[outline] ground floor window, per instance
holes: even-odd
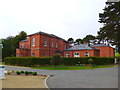
[[[89,57],[89,53],[87,52],[85,52],[85,56],[88,57]]]
[[[80,53],[76,52],[74,53],[74,57],[80,57]]]
[[[69,53],[66,53],[66,57],[69,57]]]
[[[34,57],[34,55],[36,54],[32,53],[32,57]]]
[[[22,57],[23,55],[21,52],[20,56]]]
[[[45,53],[42,55],[45,57],[47,57],[47,54]]]

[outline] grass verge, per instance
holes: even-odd
[[[91,66],[57,66],[56,68],[53,66],[48,66],[34,67],[30,67],[33,69],[37,69],[50,70],[84,70],[91,69],[104,68],[114,67],[118,65],[102,65],[100,66],[93,67]]]

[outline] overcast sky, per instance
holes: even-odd
[[[105,1],[107,0],[1,0],[0,3],[0,38],[5,38],[9,36],[14,36],[18,34],[19,34],[20,31],[24,31],[27,32],[28,35],[31,34],[41,31],[52,34],[54,34],[67,40],[67,39],[71,37],[75,39],[80,38],[82,38],[89,34],[96,35],[97,35],[97,32],[101,26],[102,25],[98,22],[99,18],[99,13],[103,12],[103,10],[105,6]]]

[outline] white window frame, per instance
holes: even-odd
[[[35,46],[35,37],[33,37],[32,40],[32,46]]]
[[[78,52],[74,52],[74,57],[80,57],[80,53]]]
[[[24,42],[23,44],[22,42],[22,48],[26,47],[25,46]]]
[[[66,57],[69,57],[70,54],[68,53],[66,53]]]
[[[85,52],[85,56],[88,57],[89,57],[89,52]]]
[[[54,47],[54,42],[52,42],[52,47]]]
[[[44,45],[46,48],[47,44],[47,39],[45,37],[44,41]]]
[[[56,48],[58,48],[58,43],[56,41]]]
[[[31,56],[34,57],[35,55],[33,52]]]

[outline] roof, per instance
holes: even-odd
[[[53,34],[50,34],[46,33],[39,31],[41,32],[38,32],[33,34],[27,35],[29,36],[36,35],[40,35],[40,34],[52,37],[57,38],[63,41],[68,42],[66,40]]]
[[[76,45],[70,48],[66,49],[66,50],[70,51],[68,50],[99,50],[92,47],[85,44],[79,44],[81,45]]]
[[[28,41],[28,39],[20,41],[21,42]]]
[[[94,45],[90,45],[93,47],[105,47],[110,45],[100,44],[96,44]]]
[[[63,53],[59,50],[57,50],[53,53]]]

